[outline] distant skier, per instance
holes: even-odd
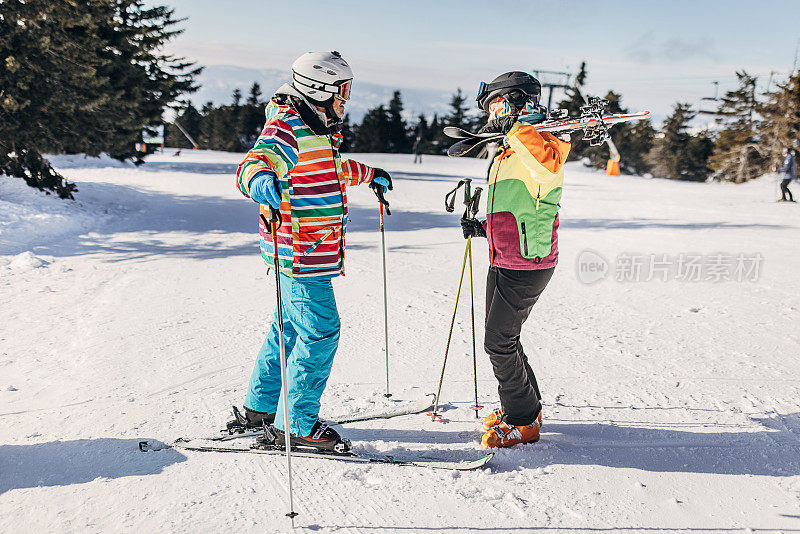
[[[372,188],[392,189],[391,178],[386,171],[349,160],[341,160],[338,150],[342,139],[338,131],[350,93],[353,71],[338,52],[325,53],[305,53],[292,64],[293,82],[280,87],[266,108],[266,123],[258,139],[237,169],[237,186],[244,195],[261,204],[260,211],[269,220],[270,208],[280,209],[280,227],[277,231],[286,347],[290,421],[288,426],[293,444],[328,450],[341,450],[342,439],[337,432],[318,419],[320,399],[329,377],[340,334],[340,322],[331,281],[333,277],[344,273],[344,236],[348,212],[346,187],[368,182]],[[261,427],[263,422],[274,425],[281,444],[288,423],[283,420],[283,407],[279,405],[281,385],[279,358],[279,334],[276,308],[276,318],[257,356],[245,401],[244,421],[233,421],[252,428]],[[262,255],[269,266],[273,261],[272,239],[262,222],[260,229]]]
[[[414,142],[412,150],[414,154],[414,159],[413,163],[422,163],[422,153],[424,146],[424,142],[421,135],[417,135]]]
[[[563,182],[563,166],[571,145],[547,132],[539,133],[533,125],[517,121],[518,116],[537,112],[541,85],[533,76],[523,72],[508,72],[481,86],[477,99],[479,107],[490,114],[488,123],[479,131],[506,134],[489,170],[489,189],[487,201],[487,219],[484,224],[475,219],[461,219],[464,236],[488,237],[490,260],[486,290],[485,347],[497,378],[501,407],[485,418],[482,444],[487,447],[508,447],[518,444],[538,441],[541,427],[541,397],[535,376],[520,342],[521,328],[552,276],[558,259],[557,231],[559,223],[558,212]]]
[[[796,179],[797,175],[797,166],[795,154],[793,148],[788,148],[783,150],[784,159],[783,164],[779,171],[783,175],[780,184],[782,197],[779,201],[784,201],[795,202],[792,193],[788,187],[792,180]]]

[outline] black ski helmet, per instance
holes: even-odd
[[[519,71],[512,71],[500,75],[489,83],[481,82],[476,100],[479,108],[489,113],[488,104],[498,97],[504,97],[516,112],[521,110],[526,102],[533,99],[534,103],[538,103],[541,92],[541,84],[535,77],[527,73]]]

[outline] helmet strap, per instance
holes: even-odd
[[[303,95],[291,95],[290,98],[294,107],[299,113],[303,121],[318,135],[324,135],[330,132],[326,113],[320,111],[316,104],[312,103]]]
[[[326,124],[329,129],[341,123],[342,119],[336,113],[333,107],[334,98],[332,97],[328,102],[323,105],[325,113],[327,120]]]

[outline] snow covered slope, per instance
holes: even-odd
[[[777,186],[767,178],[746,185],[682,183],[633,177],[609,177],[569,164],[563,201],[560,266],[522,333],[545,398],[543,435],[540,443],[499,451],[488,468],[460,474],[387,466],[368,466],[299,459],[294,464],[298,532],[722,531],[800,531],[800,207],[775,202]],[[53,163],[80,187],[76,202],[59,201],[0,176],[0,532],[208,532],[230,527],[242,532],[286,532],[285,463],[281,457],[137,450],[138,440],[207,435],[226,421],[230,404],[241,404],[254,357],[270,322],[275,288],[258,255],[256,206],[239,195],[233,177],[239,154],[185,151],[154,156],[140,169],[103,159],[56,157]],[[464,246],[456,214],[445,214],[442,198],[461,176],[484,177],[486,161],[426,157],[422,165],[411,164],[412,155],[356,155],[393,173],[392,216],[387,219],[392,399],[411,399],[436,389]],[[346,277],[334,281],[343,327],[340,349],[323,403],[323,415],[362,410],[392,402],[384,399],[382,288],[376,201],[366,187],[352,189]],[[361,450],[453,457],[474,454],[480,434],[471,410],[472,373],[468,299],[463,295],[442,395],[446,423],[434,423],[423,415],[345,425],[340,430]],[[496,383],[482,350],[478,360],[479,390],[485,413],[496,405]],[[486,242],[475,240],[475,285],[480,349]]]

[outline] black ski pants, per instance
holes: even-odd
[[[792,179],[785,179],[781,181],[780,186],[783,200],[787,200],[793,201],[793,197],[791,192],[788,187]],[[787,194],[789,198],[787,199]]]
[[[541,397],[536,379],[520,341],[520,332],[534,305],[552,277],[555,268],[536,270],[519,270],[491,267],[488,272],[486,292],[486,315],[484,347],[491,361],[495,375],[499,383],[498,390],[502,408],[508,424],[521,426],[533,423],[541,410]]]

